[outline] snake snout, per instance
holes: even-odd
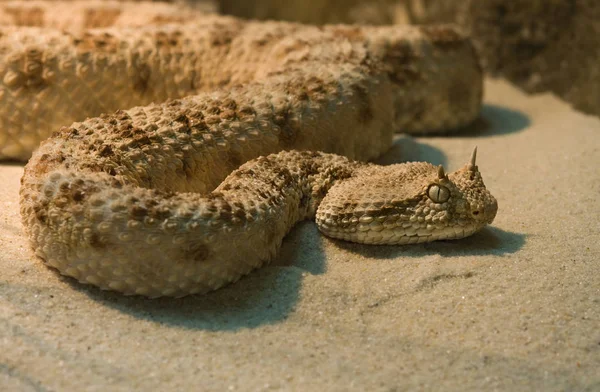
[[[491,224],[495,217],[498,209],[498,205],[495,199],[490,202],[481,205],[477,205],[472,208],[471,213],[472,218],[476,221],[485,224]]]

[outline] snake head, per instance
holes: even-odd
[[[449,175],[449,179],[455,187],[457,196],[454,205],[453,212],[459,220],[464,220],[469,225],[473,227],[482,227],[492,222],[496,215],[498,207],[497,201],[486,188],[481,175],[476,164],[476,158],[477,148],[475,148],[472,154],[471,160],[460,169]]]
[[[360,243],[385,244],[405,244],[427,242],[444,239],[457,239],[471,235],[493,221],[497,211],[497,201],[486,188],[475,162],[475,151],[470,162],[455,172],[446,174],[441,166],[435,166],[428,163],[418,162],[386,166],[368,166],[359,174],[332,187],[318,209],[316,220],[321,231],[330,236]]]

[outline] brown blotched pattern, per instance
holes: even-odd
[[[10,0],[0,2],[0,25],[5,26],[9,25],[51,28],[76,32],[91,28],[139,26],[189,22],[203,15],[203,12],[215,12],[214,6],[207,3],[196,3],[194,8],[190,8],[180,3],[171,3],[148,1],[92,0],[59,0],[55,1],[39,0]]]
[[[440,170],[427,163],[411,163],[389,166],[379,166],[350,160],[342,156],[317,152],[286,151],[252,160],[231,173],[214,191],[206,194],[178,191],[165,184],[143,184],[123,172],[114,176],[103,172],[83,169],[83,165],[64,165],[39,179],[29,171],[24,178],[21,209],[24,222],[37,255],[64,274],[101,288],[154,297],[204,293],[235,281],[245,274],[271,260],[278,250],[285,235],[299,220],[315,218],[320,230],[329,236],[367,244],[405,244],[466,237],[493,221],[497,208],[496,201],[486,189],[476,166],[469,165],[448,176],[438,174]],[[186,181],[181,176],[172,183]]]
[[[439,230],[440,236],[429,235],[427,240],[464,237],[492,220],[496,205],[475,171],[469,170],[469,181],[462,181],[460,173],[436,179],[425,166],[414,176],[404,174],[422,167],[414,164],[383,169],[348,159],[370,160],[389,148],[394,131],[428,132],[454,128],[471,122],[480,110],[482,74],[469,41],[448,26],[432,32],[418,27],[313,27],[294,24],[246,22],[227,17],[207,16],[187,25],[97,29],[75,34],[35,28],[7,27],[0,30],[0,157],[26,159],[39,140],[56,131],[31,157],[22,180],[21,210],[24,226],[37,256],[62,273],[105,289],[149,296],[177,296],[214,290],[272,259],[288,230],[299,220],[316,217],[321,230],[331,236],[369,243],[405,243],[400,237],[424,236],[423,230]],[[392,193],[370,206],[350,199],[363,181],[381,189],[386,182],[394,185]],[[412,212],[418,221],[403,235],[398,227],[404,225]],[[292,149],[330,152],[345,156],[306,152],[272,153]],[[431,207],[431,198],[445,198],[440,207]],[[392,227],[394,241],[379,227]],[[474,220],[474,210],[483,214]]]
[[[38,27],[0,27],[0,159],[26,160],[41,141],[63,126],[105,113],[211,91],[228,90],[242,86],[246,91],[270,89],[273,97],[288,91],[295,92],[299,102],[303,92],[324,101],[329,100],[329,94],[350,78],[356,81],[349,86],[361,100],[359,125],[369,121],[383,123],[389,120],[368,105],[378,100],[388,99],[391,108],[379,111],[393,116],[392,130],[406,132],[424,132],[451,129],[468,123],[477,115],[481,99],[482,73],[470,42],[452,27],[425,28],[401,26],[387,27],[354,27],[344,26],[316,27],[274,22],[247,22],[228,17],[195,15],[193,23],[81,30],[62,30]],[[295,147],[297,133],[284,112],[276,119],[289,149]],[[229,121],[226,108],[218,108],[224,112],[220,120]],[[368,80],[378,80],[379,86],[369,84]],[[388,90],[389,97],[380,97],[383,90]]]

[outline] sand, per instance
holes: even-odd
[[[77,390],[191,390],[212,391],[313,390],[326,391],[497,390],[592,391],[600,388],[600,119],[577,112],[552,95],[528,96],[503,80],[487,80],[482,120],[462,134],[448,137],[413,138],[402,136],[382,161],[427,160],[453,170],[466,163],[475,144],[479,147],[478,164],[486,183],[499,202],[499,212],[493,225],[467,239],[410,246],[367,246],[326,239],[311,221],[298,225],[286,239],[277,262],[224,289],[205,296],[154,300],[123,296],[73,282],[35,260],[23,234],[18,212],[19,179],[24,168],[18,164],[0,164],[0,390],[32,391]]]

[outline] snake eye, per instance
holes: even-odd
[[[435,184],[434,184],[429,187],[428,192],[428,196],[433,202],[438,203],[442,203],[446,202],[449,198],[450,197],[450,193],[448,189],[446,187]]]

